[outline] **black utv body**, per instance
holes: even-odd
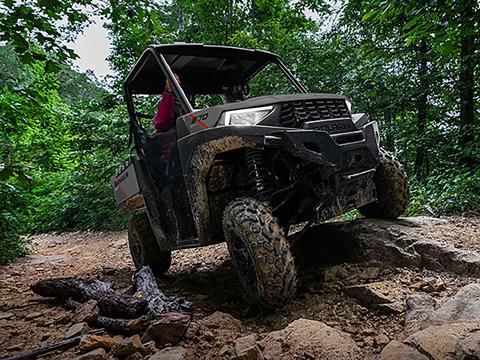
[[[408,182],[402,167],[392,156],[379,148],[380,137],[377,123],[369,120],[365,114],[351,114],[349,102],[341,95],[308,93],[276,55],[268,52],[229,47],[193,44],[152,45],[145,51],[125,81],[125,96],[130,117],[130,129],[136,153],[112,179],[117,204],[122,211],[142,210],[132,218],[129,230],[130,250],[136,266],[149,265],[158,273],[167,271],[171,263],[170,251],[181,248],[202,246],[226,241],[235,268],[242,284],[254,302],[267,307],[281,306],[293,296],[296,286],[296,272],[290,246],[296,235],[291,225],[323,221],[356,208],[366,216],[396,218],[405,210],[408,200]],[[295,90],[295,94],[256,97],[195,110],[191,103],[196,96],[214,94],[228,97],[235,91],[246,94],[249,82],[269,64],[277,67]],[[138,95],[162,94],[166,78],[171,82],[177,103],[178,117],[174,128],[167,132],[154,134],[150,125],[142,126],[141,117],[153,118],[136,111],[133,98]]]

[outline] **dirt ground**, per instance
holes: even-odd
[[[180,250],[173,253],[173,265],[167,274],[159,280],[159,286],[168,295],[178,295],[194,303],[193,320],[197,321],[216,311],[228,313],[241,320],[244,326],[244,332],[262,334],[282,328],[298,318],[304,318],[322,321],[328,325],[351,334],[356,343],[368,354],[377,354],[382,349],[375,345],[373,339],[382,333],[391,340],[402,336],[404,318],[402,314],[383,315],[359,305],[342,291],[346,286],[382,280],[392,284],[391,290],[403,296],[414,291],[417,284],[432,278],[437,279],[444,284],[441,290],[431,294],[439,301],[455,292],[459,287],[478,280],[445,273],[401,268],[384,268],[380,265],[362,263],[333,265],[318,264],[307,266],[298,261],[299,275],[299,289],[294,301],[276,313],[263,313],[250,306],[246,295],[231,268],[231,264],[225,243],[203,248]],[[128,249],[126,232],[75,232],[59,234],[46,234],[35,237],[30,255],[7,266],[0,267],[0,357],[6,356],[64,339],[65,334],[70,327],[68,311],[37,296],[30,291],[29,286],[43,278],[68,276],[95,277],[112,283],[116,289],[127,292],[131,290],[131,280],[134,270]],[[428,225],[410,230],[463,249],[480,251],[480,218],[450,217],[440,224]],[[187,349],[191,358],[216,358],[223,339],[205,339],[185,340],[180,344]],[[64,352],[57,352],[47,358],[67,359],[75,356],[75,349]]]

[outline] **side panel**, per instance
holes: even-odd
[[[119,210],[121,212],[126,212],[138,209],[144,207],[144,200],[139,188],[138,180],[134,165],[131,159],[129,159],[121,170],[111,178],[111,184],[114,192],[114,196]]]

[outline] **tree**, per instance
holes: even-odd
[[[459,139],[461,144],[465,145],[468,150],[474,143],[474,128],[475,122],[474,118],[475,112],[474,90],[475,86],[474,74],[475,68],[475,22],[478,21],[478,14],[476,14],[478,3],[474,0],[462,0],[458,2],[459,12],[462,19],[459,23],[460,43],[460,66],[458,86],[459,90],[460,112],[460,124],[461,130]],[[471,164],[472,160],[471,156],[462,156],[462,163]]]
[[[93,6],[91,0],[38,0],[24,1],[4,0],[0,5],[0,39],[13,46],[15,51],[24,63],[32,63],[39,60],[46,61],[47,69],[53,69],[56,63],[65,61],[76,57],[73,51],[66,46],[65,42],[74,38],[77,33],[88,23],[87,6]]]

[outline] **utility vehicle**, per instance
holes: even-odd
[[[121,211],[135,211],[128,230],[128,241],[135,266],[150,265],[157,274],[168,271],[171,261],[171,250],[202,246],[226,241],[233,265],[243,286],[253,302],[271,308],[281,306],[293,297],[296,287],[296,271],[290,247],[300,236],[291,226],[298,224],[308,225],[337,216],[356,208],[367,217],[397,218],[408,204],[408,181],[402,166],[396,159],[379,147],[380,136],[377,124],[364,114],[352,114],[350,104],[343,95],[309,93],[284,64],[279,56],[269,52],[230,47],[198,44],[168,44],[148,47],[133,68],[123,84],[130,120],[130,132],[134,153],[112,180],[116,201]],[[154,133],[151,121],[153,114],[144,114],[147,103],[154,113],[155,103],[146,101],[151,96],[162,94],[167,78],[172,85],[176,101],[175,127],[164,133]]]

